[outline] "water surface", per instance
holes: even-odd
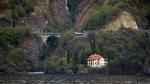
[[[8,74],[4,74],[2,75],[1,73],[0,78],[0,84],[150,84],[150,78],[148,77],[140,76],[142,77],[138,76],[129,76],[125,75],[127,76],[107,75],[54,75],[38,74],[10,74],[12,75]]]

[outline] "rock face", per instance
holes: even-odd
[[[130,14],[131,13],[129,13],[125,11],[123,12],[118,16],[120,17],[116,17],[118,18],[104,25],[104,28],[113,30],[117,30],[123,26],[123,27],[128,28],[136,29],[137,31],[138,27],[136,21],[134,19]]]
[[[32,27],[34,32],[38,32],[47,25],[48,21],[50,22],[48,23],[61,27],[67,27],[69,25],[70,21],[69,16],[70,18],[70,14],[67,7],[67,0],[37,0],[36,3],[36,5],[34,11],[29,17],[30,18],[20,18],[17,22],[19,25],[24,26],[30,26]]]
[[[27,17],[22,17],[18,18],[16,22],[16,26],[23,26],[32,27],[34,32],[37,31],[37,32],[39,31],[47,25],[49,19],[51,19],[50,24],[52,23],[52,24],[57,26],[60,27],[67,27],[70,23],[70,14],[68,10],[67,4],[67,0],[35,0],[35,7],[33,12]],[[10,23],[7,22],[2,19],[4,17],[3,15],[3,11],[2,14],[0,9],[0,26],[11,26],[12,24],[11,20]]]
[[[92,3],[94,2],[91,3],[85,7],[84,8],[82,11],[80,10],[78,10],[82,12],[80,13],[76,20],[76,22],[74,26],[74,28],[77,29],[75,30],[80,32],[82,29],[81,29],[83,24],[87,19],[92,12],[96,11],[97,6],[96,3]],[[79,6],[80,6],[80,5],[79,4]]]
[[[49,18],[53,18],[51,22],[52,23],[53,23],[60,26],[67,27],[69,25],[70,21],[69,16],[70,18],[70,13],[69,13],[66,1],[68,0],[52,0],[49,2],[50,12],[51,14],[49,15],[53,16]]]
[[[22,50],[23,48],[23,51],[30,54],[32,59],[31,58],[32,62],[33,65],[38,62],[38,61],[42,55],[43,49],[42,51],[43,48],[42,43],[43,42],[38,39],[34,37],[30,37],[32,38],[26,38],[19,46]]]
[[[37,0],[36,3],[37,1],[36,6],[34,12],[32,13],[29,19],[30,19],[29,22],[30,20],[29,25],[30,23],[33,29],[34,27],[34,30],[38,29],[43,28],[46,26],[47,22],[46,18],[43,16],[47,13],[48,5],[48,0]]]
[[[45,24],[46,26],[47,21],[44,17],[45,13],[46,14],[48,7],[48,0],[36,0],[35,3],[35,7],[33,12],[27,17],[21,17],[16,20],[16,26],[25,26],[30,27],[34,30],[32,31],[38,31],[43,28],[44,28]],[[7,21],[3,19],[5,17],[3,15],[4,11],[0,11],[0,26],[5,27],[13,25],[12,24],[12,22],[11,21]]]

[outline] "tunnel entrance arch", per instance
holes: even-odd
[[[58,46],[59,42],[59,38],[55,36],[49,36],[46,41],[46,45],[47,43],[48,47],[55,48]]]

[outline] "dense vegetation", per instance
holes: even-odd
[[[94,53],[98,53],[108,59],[109,63],[108,67],[107,68],[107,72],[111,74],[129,74],[144,73],[148,72],[150,61],[149,53],[150,45],[149,46],[150,40],[150,32],[140,32],[135,30],[127,29],[121,29],[118,31],[99,31],[94,34],[94,33],[89,34],[88,38],[75,37],[73,32],[72,34],[72,30],[65,31],[61,39],[59,39],[56,37],[49,37],[47,41],[48,44],[46,48],[45,46],[45,51],[47,52],[36,65],[36,68],[32,63],[32,58],[30,54],[31,53],[24,52],[22,48],[19,47],[19,45],[24,39],[25,38],[31,38],[31,34],[29,30],[25,29],[12,29],[8,28],[10,29],[1,29],[0,32],[0,51],[1,53],[0,58],[1,56],[0,63],[0,71],[8,73],[21,72],[33,70],[33,66],[35,70],[43,70],[47,72],[48,73],[90,73],[87,68],[86,65],[86,60],[90,55]]]
[[[75,22],[76,18],[78,15],[78,9],[77,8],[82,1],[80,0],[67,0],[68,2],[68,7],[71,14],[71,19],[73,24]],[[83,1],[87,3],[84,5],[86,5],[94,0],[85,0]]]
[[[111,17],[112,19],[112,15],[113,17],[116,13],[115,8],[112,6],[105,6],[98,8],[95,12],[90,15],[88,19],[85,23],[84,25],[83,23],[83,28],[86,30],[95,30],[97,26],[99,26],[105,23],[110,20]]]
[[[135,30],[127,29],[121,29],[118,31],[99,31],[94,34],[93,33],[89,34],[88,38],[76,38],[70,30],[64,33],[62,39],[59,40],[59,46],[57,46],[53,52],[49,52],[52,54],[48,55],[48,56],[44,62],[43,66],[47,66],[45,67],[44,67],[48,73],[65,73],[66,70],[72,71],[74,73],[90,73],[87,68],[86,65],[86,60],[91,54],[98,53],[100,54],[109,60],[109,64],[107,68],[107,72],[111,74],[129,74],[146,73],[150,66],[149,67],[150,61],[149,53],[150,45],[149,46],[150,38],[150,32],[140,32]]]
[[[96,27],[100,26],[105,23],[106,23],[111,20],[112,20],[112,16],[116,15],[119,13],[116,11],[125,10],[131,13],[136,20],[139,26],[143,28],[144,29],[149,29],[149,25],[150,19],[149,21],[150,14],[149,10],[150,6],[150,1],[144,0],[108,0],[108,1],[105,5],[101,6],[101,4],[98,9],[89,16],[87,21],[85,21],[84,25],[83,23],[83,28],[87,30],[91,30],[96,29]],[[101,2],[100,0],[96,0],[97,2]],[[105,1],[107,0],[103,0],[101,1]]]
[[[10,28],[6,28],[0,29],[0,72],[4,72],[9,73],[29,71],[34,70],[40,70],[44,71],[48,73],[89,73],[86,64],[86,59],[92,54],[97,53],[103,56],[108,59],[109,63],[107,68],[107,72],[111,74],[128,74],[145,73],[149,72],[148,69],[150,69],[150,51],[149,53],[150,47],[150,32],[146,31],[139,31],[128,29],[121,29],[118,31],[98,31],[89,34],[87,38],[79,37],[75,36],[74,32],[72,28],[65,31],[65,29],[60,27],[60,29],[54,25],[48,24],[48,28],[43,31],[49,32],[53,31],[54,32],[59,32],[64,31],[60,39],[54,36],[48,38],[47,43],[43,48],[44,52],[42,53],[43,55],[37,64],[33,65],[31,53],[26,52],[26,50],[19,47],[23,40],[27,38],[31,38],[31,40],[33,35],[29,29],[18,28],[14,29]],[[109,21],[120,12],[120,9],[125,10],[129,12],[134,15],[134,17],[137,21],[139,26],[143,27],[143,29],[149,29],[150,27],[149,22],[150,24],[150,1],[142,0],[109,0],[105,5],[101,4],[97,10],[90,15],[83,25],[84,30],[93,30],[97,29],[97,26],[101,26]],[[34,10],[33,0],[0,0],[0,9],[5,12],[5,20],[12,21],[13,23],[13,27],[15,27],[15,21],[20,17],[28,17],[30,13]],[[68,6],[72,16],[71,17],[73,22],[75,22],[77,5],[80,3],[80,0],[68,0]],[[93,0],[97,2],[105,1],[106,0]],[[91,0],[87,0],[87,2],[89,1]],[[96,4],[99,5],[99,3]]]
[[[108,72],[112,73],[123,74],[143,73],[143,70],[149,67],[150,61],[150,56],[149,58],[150,52],[149,54],[150,44],[149,46],[150,38],[150,32],[140,32],[133,30],[126,30],[122,29],[122,30],[115,32],[110,31],[108,32],[99,32],[97,35],[96,46],[97,44],[97,51],[107,58],[108,58],[109,62]]]
[[[150,24],[149,26],[150,22],[150,1],[146,0],[131,0],[129,1],[130,5],[130,7],[131,9],[134,5],[134,8],[139,8],[135,11],[138,11],[133,14],[135,14],[135,18],[137,19],[139,26],[140,24],[143,28],[144,29],[150,29]],[[134,11],[134,9],[131,10]]]
[[[74,23],[75,19],[76,8],[80,1],[81,0],[68,0],[68,7],[71,14],[71,19]]]
[[[30,38],[32,34],[31,33],[29,29],[18,29],[6,28],[4,29],[0,29],[0,54],[1,52],[0,56],[1,60],[0,58],[0,72],[13,73],[18,72],[22,72],[27,71],[31,69],[31,57],[30,53],[24,52],[22,48],[19,48],[19,44],[22,43],[25,38]]]
[[[0,12],[4,12],[4,19],[10,21],[12,20],[13,24],[13,26],[14,28],[16,24],[16,20],[20,17],[25,17],[23,16],[29,17],[30,13],[34,10],[34,4],[33,0],[1,0],[0,3],[0,10],[3,10]]]

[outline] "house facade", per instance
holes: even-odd
[[[89,56],[89,58],[87,60],[87,66],[93,68],[104,68],[107,64],[107,59],[105,59],[101,56],[97,54],[96,54]]]

